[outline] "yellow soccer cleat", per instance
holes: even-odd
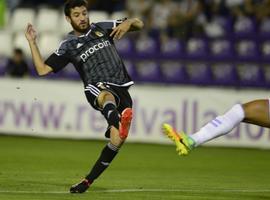
[[[183,132],[179,134],[168,124],[167,125],[166,123],[162,125],[162,129],[163,133],[169,137],[175,144],[176,146],[176,150],[179,155],[184,156],[188,155],[189,151],[192,149],[188,142],[188,136],[184,133]]]

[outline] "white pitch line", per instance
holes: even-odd
[[[4,190],[0,190],[0,195],[1,193],[4,194],[2,193],[8,194],[6,193],[19,194],[67,194],[70,192],[66,191],[13,191],[9,190],[5,191]]]
[[[120,192],[118,193],[125,192],[248,192],[252,193],[261,192],[270,192],[270,189],[268,189],[262,190],[264,189],[255,190],[237,189],[215,189],[211,190],[207,189],[206,190],[202,189],[116,189],[112,190],[104,190],[92,191],[95,192],[104,192],[111,193]]]
[[[223,193],[232,193],[230,192],[237,193],[259,193],[270,192],[270,189],[260,189],[256,190],[256,189],[251,190],[245,189],[215,189],[211,190],[207,189],[206,190],[202,189],[114,189],[110,190],[96,190],[92,191],[90,190],[87,192],[92,193],[121,193],[140,192],[186,192],[199,193],[204,192]],[[3,193],[8,194],[6,193],[21,194],[69,194],[69,191],[18,191],[4,190],[0,190],[0,194]]]
[[[213,190],[205,189],[206,190],[200,189],[114,189],[112,190],[96,190],[92,191],[90,190],[87,192],[92,193],[120,193],[139,192],[198,192],[196,193],[205,192],[214,192],[227,193],[231,192],[238,193],[257,193],[270,192],[270,189],[249,190],[247,189],[217,189]],[[69,194],[69,191],[20,191],[4,190],[0,190],[0,194],[3,193],[25,194]]]

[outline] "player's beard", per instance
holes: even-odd
[[[84,24],[80,24],[78,25],[71,20],[71,25],[75,31],[79,32],[80,33],[86,33],[88,31],[90,24],[89,25],[89,20],[86,20],[88,21]]]

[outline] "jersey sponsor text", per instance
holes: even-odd
[[[109,40],[105,40],[107,41],[104,41],[94,45],[95,46],[92,46],[82,54],[80,55],[80,59],[81,58],[83,62],[87,62],[86,61],[90,55],[94,53],[94,52],[104,48],[105,47],[110,46],[111,44]]]

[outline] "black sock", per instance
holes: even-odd
[[[102,112],[107,121],[109,125],[109,126],[113,126],[118,129],[119,129],[119,126],[120,116],[114,103],[108,102],[103,108]]]
[[[118,152],[118,147],[115,146],[110,143],[108,143],[103,150],[99,158],[96,162],[89,174],[86,177],[87,180],[92,183],[95,179],[99,177],[105,169],[106,169],[117,154]]]

